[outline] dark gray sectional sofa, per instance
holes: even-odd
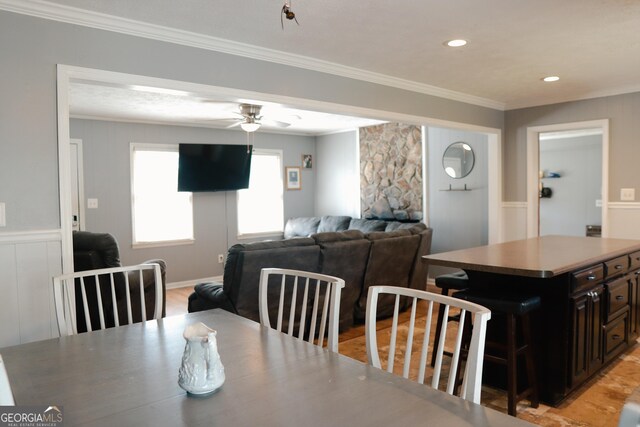
[[[426,289],[427,266],[420,258],[430,252],[432,231],[421,223],[406,223],[356,219],[337,216],[308,218],[293,218],[286,223],[284,240],[237,244],[229,248],[224,269],[223,283],[205,283],[197,285],[194,292],[189,298],[189,312],[221,308],[259,322],[258,291],[260,269],[270,267],[295,269],[322,273],[339,277],[346,281],[341,295],[340,330],[344,330],[364,320],[368,287],[375,285],[389,285]],[[392,315],[393,301],[381,300],[379,308],[380,318]]]

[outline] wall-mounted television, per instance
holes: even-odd
[[[197,144],[179,144],[178,191],[202,192],[228,191],[248,188],[249,184],[252,149],[252,145]]]

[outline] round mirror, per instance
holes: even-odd
[[[443,167],[447,175],[453,178],[457,179],[465,177],[470,173],[474,165],[475,156],[471,146],[463,142],[455,142],[447,147],[443,156]]]

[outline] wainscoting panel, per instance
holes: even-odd
[[[62,272],[60,231],[47,231],[0,234],[0,291],[3,297],[0,302],[0,347],[57,337],[57,333],[52,288],[52,277]]]
[[[640,203],[618,202],[610,202],[608,205],[609,209],[608,213],[609,217],[609,228],[608,237],[614,238],[631,239],[640,239]]]
[[[0,347],[16,344],[20,343],[19,324],[19,319],[17,283],[15,263],[15,247],[8,245],[0,245],[0,292],[2,296],[0,299]]]
[[[527,202],[502,202],[502,241],[504,242],[527,238]]]

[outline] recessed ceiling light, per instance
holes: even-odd
[[[450,47],[459,47],[463,46],[467,44],[467,41],[462,39],[454,39],[456,40],[452,40],[445,42],[446,45]]]
[[[557,76],[548,76],[541,79],[545,82],[554,82],[559,80],[560,78]]]

